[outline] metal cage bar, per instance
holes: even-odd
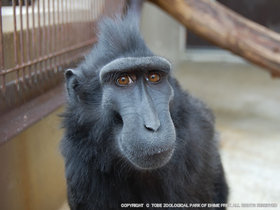
[[[6,90],[5,76],[4,71],[5,73],[4,66],[4,59],[3,42],[3,31],[2,26],[3,28],[2,21],[2,3],[0,0],[0,73],[4,73],[1,76],[1,84],[2,82],[1,88],[3,91],[4,93]]]

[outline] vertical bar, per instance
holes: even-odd
[[[21,61],[20,59],[20,64],[23,64],[24,62],[24,48],[23,33],[23,22],[22,7],[22,1],[24,0],[19,0],[20,17],[20,53],[21,57],[20,55]],[[24,85],[26,81],[25,74],[25,68],[20,69],[22,70],[22,75]]]
[[[36,40],[35,27],[35,16],[34,5],[35,1],[33,0],[32,1],[32,59],[35,60],[36,58],[36,51],[35,44]],[[36,74],[36,78],[37,80],[38,73],[37,68],[36,70],[37,65],[33,65],[34,71],[35,76]]]
[[[13,34],[14,40],[14,58],[15,66],[19,65],[18,64],[18,48],[17,44],[18,40],[17,33],[17,29],[16,12],[16,4],[15,0],[12,0],[13,10],[13,14],[14,30]],[[19,91],[19,72],[17,69],[16,74],[16,85]]]
[[[88,33],[89,32],[88,19],[88,8],[89,10],[87,2],[89,0],[84,0],[84,6],[85,12],[84,19],[84,23],[86,27],[86,28],[88,31],[86,31],[87,33],[85,33],[85,37],[87,40]]]
[[[88,0],[88,15],[89,29],[89,38],[93,38],[91,36],[92,33],[91,33],[93,29],[91,19],[91,0]]]
[[[65,29],[64,14],[65,16],[64,11],[64,4],[63,6],[64,1],[62,0],[61,1],[61,51],[64,47],[65,49]],[[64,53],[61,57],[62,62],[65,62],[65,55]]]
[[[93,15],[94,13],[93,17],[93,21],[96,21],[98,13],[97,5],[98,1],[99,0],[95,0],[94,2],[93,9]],[[96,32],[96,28],[94,28],[94,32]]]
[[[80,30],[79,13],[78,14],[77,10],[75,10],[76,6],[76,4],[75,0],[72,0],[73,4],[72,5],[73,15],[74,13],[73,18],[73,22],[76,23],[74,27],[75,27],[74,30],[74,31],[78,31]],[[73,43],[74,41],[76,45],[79,41],[73,37],[72,36]],[[71,56],[75,56],[78,52],[77,51],[73,51]]]
[[[29,31],[30,33],[29,28],[29,9],[28,0],[25,0],[26,14],[26,42],[27,58],[27,63],[30,63],[31,59],[30,48],[30,38]],[[29,80],[31,83],[31,69],[32,68],[28,67],[28,74]]]
[[[74,9],[74,4],[73,0],[69,0],[71,1],[70,7],[71,13],[71,23],[73,23],[75,18],[74,12],[73,7]]]
[[[72,31],[70,32],[72,32],[76,31],[76,27],[77,23],[76,24],[74,20],[75,20],[74,8],[73,10],[74,6],[74,4],[73,0],[69,0],[71,1],[70,8],[70,24],[72,24],[71,29]],[[73,36],[69,36],[70,43],[68,44],[72,43],[75,44],[75,40],[76,41]],[[70,58],[74,55],[74,52],[70,52],[69,54]]]
[[[96,0],[96,19],[98,14],[99,14],[99,10],[100,0]]]
[[[47,39],[47,55],[50,56],[51,52],[51,45],[52,47],[51,42],[51,14],[50,10],[51,12],[50,0],[48,0],[47,6],[48,8],[48,25],[47,30],[48,28]],[[48,64],[50,70],[51,68],[51,59],[48,59]]]
[[[76,29],[75,16],[74,10],[73,7],[74,9],[74,4],[73,0],[69,0],[71,1],[70,8],[71,16],[70,14],[71,19],[70,17],[70,22],[72,25],[72,30],[74,31]],[[71,35],[70,38],[71,42],[75,42],[75,41]]]
[[[98,17],[100,14],[100,7],[101,1],[99,0],[97,0],[97,11]]]
[[[46,21],[45,6],[45,0],[42,0],[43,8],[43,33],[42,40],[44,40],[40,43],[42,46],[42,56],[45,57],[46,55],[46,41],[45,43],[46,37]],[[46,73],[47,65],[46,66],[47,62],[46,64],[47,61],[43,61],[43,72]],[[42,76],[45,78],[46,76],[46,74]]]
[[[90,31],[92,30],[90,22],[90,2],[91,1],[87,0],[87,18],[88,32],[88,39],[92,38],[91,37],[91,35]]]
[[[96,0],[94,0],[94,1],[92,5],[92,9],[93,7],[92,12],[92,17],[93,21],[96,14]]]
[[[90,23],[91,21],[91,0],[88,0],[88,16]]]
[[[94,18],[96,19],[98,12],[98,1],[100,0],[95,0],[94,5]]]
[[[3,92],[4,94],[6,90],[5,79],[4,62],[3,43],[3,37],[2,20],[2,1],[0,1],[0,73],[3,73],[1,77],[2,83],[2,84],[1,88]]]
[[[59,4],[59,0],[55,0],[57,1],[57,49],[60,50],[61,46],[61,28],[60,17],[59,12],[60,14]],[[57,69],[58,71],[58,67],[61,63],[61,56],[58,56],[57,63],[56,62]]]
[[[84,0],[82,0],[80,8],[79,14],[82,13],[79,21],[80,22],[79,26],[79,30],[82,31],[84,31],[84,26],[85,22],[84,21],[84,15],[85,17],[84,12],[85,14],[84,9],[85,9],[84,6]],[[85,35],[85,33],[81,34],[81,39],[83,42]]]
[[[89,1],[91,2],[90,5],[90,18],[91,24],[93,27],[94,18],[93,20],[94,15],[93,17],[94,13],[93,15],[94,11],[94,8],[93,10],[94,6],[95,0],[91,1],[93,0]],[[92,28],[91,35],[94,29],[92,26]]]
[[[52,36],[53,34],[52,38],[52,42],[53,44],[52,49],[52,53],[54,53],[56,49],[56,41],[57,41],[56,37],[56,33],[55,18],[55,4],[54,0],[52,0],[53,16],[53,22],[52,33],[53,31]],[[56,59],[58,58],[54,57],[53,60],[53,70],[55,74],[56,63]]]
[[[69,0],[66,0],[65,5],[65,11],[66,17],[65,15],[66,28],[65,35],[64,35],[66,38],[66,43],[65,47],[68,47],[69,45],[69,33],[70,35],[69,31],[70,33],[69,28],[69,11],[68,4]],[[69,56],[69,53],[66,53],[65,55],[65,59],[68,60]]]
[[[37,13],[38,25],[37,32],[38,30],[37,36],[38,34],[38,40],[37,44],[38,48],[38,56],[40,59],[42,55],[41,42],[41,20],[40,15],[41,17],[40,10],[40,0],[38,0],[37,3]],[[40,77],[44,76],[42,74],[42,63],[38,63],[39,72],[40,76],[39,74]]]

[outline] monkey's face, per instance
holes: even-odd
[[[174,150],[176,137],[174,125],[170,114],[169,105],[173,97],[173,90],[168,81],[168,76],[169,72],[165,68],[161,68],[143,69],[139,67],[135,69],[127,68],[117,70],[115,69],[107,71],[101,77],[103,88],[102,104],[104,109],[109,109],[113,111],[119,119],[116,131],[116,144],[120,154],[136,167],[142,169],[153,169],[158,168],[166,164],[172,156]]]

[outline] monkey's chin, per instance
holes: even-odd
[[[169,149],[157,153],[149,154],[145,154],[138,156],[134,156],[132,155],[128,158],[127,158],[132,165],[137,169],[144,170],[151,170],[160,168],[167,164],[171,158],[173,154],[174,150],[174,148],[169,148]]]

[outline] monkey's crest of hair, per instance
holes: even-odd
[[[152,56],[153,54],[150,50],[146,45],[143,39],[140,34],[137,19],[131,12],[127,12],[129,13],[123,17],[121,15],[117,15],[113,18],[106,17],[100,21],[99,26],[98,41],[90,54],[86,56],[84,64],[86,66],[85,70],[89,70],[88,66],[93,67],[89,69],[91,70],[98,71],[102,67],[109,62],[121,57],[141,57]]]

